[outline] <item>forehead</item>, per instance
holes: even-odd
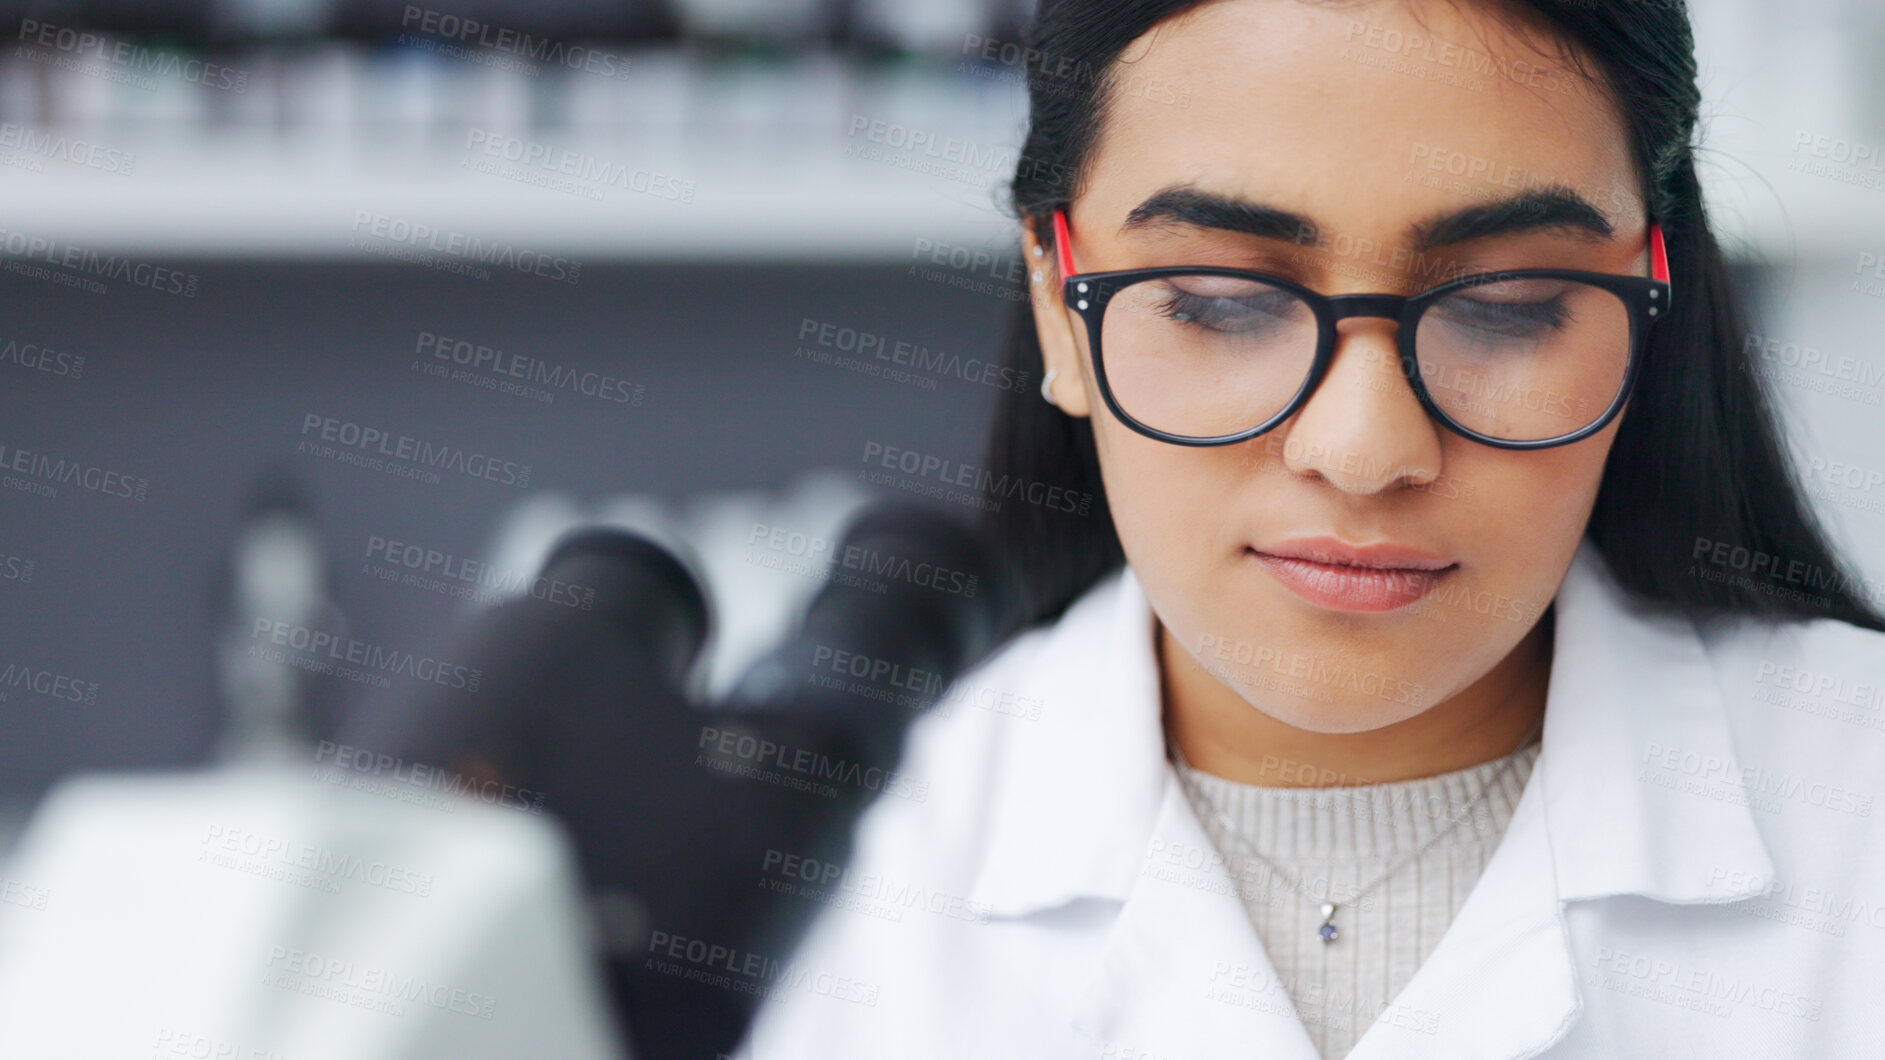
[[[1522,188],[1569,186],[1622,228],[1643,216],[1624,127],[1599,89],[1582,78],[1547,35],[1510,27],[1474,0],[1393,0],[1334,8],[1301,0],[1216,0],[1167,20],[1125,49],[1094,158],[1086,206],[1102,219],[1121,218],[1149,194],[1179,181],[1305,213],[1332,229],[1384,234],[1441,211],[1505,197]]]

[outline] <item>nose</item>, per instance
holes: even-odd
[[[1372,496],[1398,487],[1429,486],[1442,472],[1441,426],[1430,418],[1401,371],[1395,321],[1371,316],[1351,316],[1338,322],[1336,346],[1328,372],[1303,408],[1281,427],[1285,467],[1297,475],[1319,477],[1345,494]]]

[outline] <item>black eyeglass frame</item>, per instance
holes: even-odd
[[[1054,222],[1065,304],[1085,320],[1096,381],[1108,408],[1132,431],[1171,444],[1200,447],[1229,445],[1255,438],[1273,429],[1301,409],[1320,386],[1332,362],[1339,321],[1357,316],[1397,320],[1397,343],[1403,376],[1428,414],[1452,432],[1479,443],[1507,450],[1536,450],[1574,443],[1600,431],[1619,414],[1632,392],[1641,369],[1649,328],[1668,313],[1672,295],[1662,231],[1653,221],[1649,227],[1653,278],[1563,269],[1524,269],[1472,274],[1407,297],[1379,292],[1326,296],[1287,279],[1256,271],[1212,266],[1173,266],[1074,274],[1069,234],[1064,212],[1056,210]],[[1107,379],[1100,345],[1105,310],[1116,293],[1133,283],[1179,275],[1219,276],[1253,281],[1289,291],[1309,306],[1318,323],[1318,346],[1304,383],[1280,411],[1256,426],[1232,434],[1203,437],[1174,434],[1138,421],[1121,407]],[[1574,280],[1609,291],[1624,303],[1630,324],[1630,348],[1621,387],[1609,407],[1592,422],[1568,434],[1537,440],[1508,440],[1485,435],[1458,423],[1441,409],[1421,380],[1415,346],[1418,321],[1427,308],[1449,295],[1478,286],[1525,279]]]

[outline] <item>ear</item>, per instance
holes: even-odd
[[[1090,415],[1088,368],[1089,354],[1086,348],[1084,325],[1063,302],[1061,281],[1054,252],[1038,238],[1033,218],[1023,223],[1023,256],[1029,278],[1028,286],[1038,339],[1043,355],[1045,369],[1055,373],[1051,389],[1061,412],[1082,418]]]

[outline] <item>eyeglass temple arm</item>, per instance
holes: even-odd
[[[1074,266],[1071,252],[1069,231],[1064,210],[1055,210],[1053,216],[1055,247],[1060,275],[1063,281],[1074,273]]]
[[[1064,210],[1056,210],[1053,214],[1053,226],[1058,266],[1063,281],[1075,273],[1070,244],[1070,236]],[[1664,283],[1670,283],[1670,274],[1665,239],[1660,223],[1651,222],[1648,230],[1653,278]]]
[[[1649,239],[1651,258],[1652,278],[1665,283],[1671,282],[1666,247],[1663,232],[1659,223],[1652,222],[1649,227]]]

